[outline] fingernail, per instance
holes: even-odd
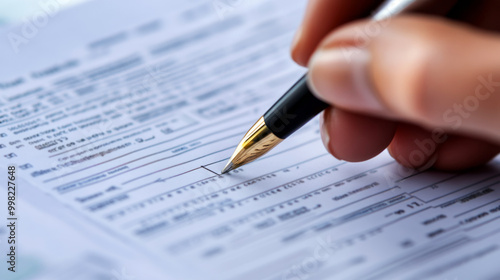
[[[321,112],[319,120],[320,124],[320,131],[321,137],[323,144],[329,153],[332,154],[330,147],[330,138],[328,130],[328,126],[326,124],[325,116],[326,118],[325,112]]]
[[[393,151],[393,147],[394,146],[390,145],[387,147],[387,150],[391,156],[391,157],[395,158],[395,153]]]
[[[317,51],[311,60],[309,67],[309,82],[313,91],[318,98],[341,107],[358,111],[383,112],[384,108],[377,99],[373,91],[369,75],[368,68],[370,60],[370,55],[366,49],[362,48],[348,47],[350,48],[336,48]]]

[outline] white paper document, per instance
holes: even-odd
[[[289,46],[304,11],[306,1],[220,1],[216,0],[166,1],[155,0],[129,1],[106,0],[91,2],[69,11],[47,14],[47,25],[32,23],[37,31],[26,37],[27,24],[3,30],[0,37],[0,142],[1,168],[14,164],[19,168],[19,176],[30,183],[30,188],[40,189],[75,211],[75,219],[90,224],[149,257],[149,261],[164,270],[165,279],[294,279],[500,279],[500,233],[500,161],[495,161],[481,169],[456,174],[412,171],[401,167],[385,153],[370,161],[355,164],[337,160],[325,152],[320,140],[317,121],[313,121],[261,159],[223,176],[220,172],[245,132],[305,71],[294,64],[289,57]]]

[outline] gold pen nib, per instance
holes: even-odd
[[[232,162],[230,161],[229,161],[222,171],[221,173],[224,174],[229,172],[232,171],[234,166]]]
[[[226,166],[221,173],[224,174],[230,171],[238,168],[260,157],[282,142],[283,140],[273,134],[271,130],[266,125],[263,117],[261,117],[244,136]]]

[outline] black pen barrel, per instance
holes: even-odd
[[[307,75],[305,75],[264,114],[264,120],[267,127],[278,137],[282,139],[285,139],[299,129],[317,115],[330,106],[330,105],[316,98],[307,85]]]

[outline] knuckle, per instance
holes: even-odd
[[[405,39],[409,42],[405,44],[408,48],[403,51],[397,67],[395,83],[397,83],[395,95],[399,96],[398,108],[402,114],[414,121],[424,124],[431,125],[435,125],[441,114],[440,114],[433,101],[438,93],[433,90],[435,87],[434,82],[437,59],[442,51],[439,34],[435,32],[424,32]]]
[[[432,108],[432,102],[433,96],[431,88],[429,74],[431,73],[432,63],[432,54],[433,52],[432,47],[426,45],[422,45],[415,53],[414,57],[408,62],[408,74],[403,79],[403,83],[405,83],[406,107],[407,112],[415,119],[422,122],[429,122],[435,118]]]

